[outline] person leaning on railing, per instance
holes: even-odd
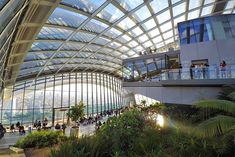
[[[220,64],[221,78],[226,78],[226,63],[223,59],[222,62]]]

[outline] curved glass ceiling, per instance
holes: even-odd
[[[218,2],[214,0],[125,0],[62,0],[60,4],[51,15],[41,30],[26,57],[20,71],[18,78],[23,78],[33,76],[39,76],[43,74],[56,74],[60,72],[73,72],[79,70],[84,71],[88,70],[93,71],[107,72],[110,74],[121,74],[121,65],[122,59],[138,56],[139,52],[148,51],[152,48],[158,52],[165,51],[168,47],[178,47],[178,40],[177,23],[195,18],[214,14],[214,9]],[[235,13],[234,8],[235,0],[227,0],[224,9],[219,12],[228,14]]]

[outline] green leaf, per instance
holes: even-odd
[[[198,128],[199,133],[203,136],[207,137],[211,137],[221,135],[223,135],[234,127],[235,123],[235,118],[228,116],[218,115],[218,116],[211,118],[205,121],[198,125],[197,130]]]
[[[235,103],[230,101],[224,100],[203,100],[199,101],[193,104],[195,106],[193,107],[199,108],[203,108],[216,109],[224,111],[231,113],[235,113]]]

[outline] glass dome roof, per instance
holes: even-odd
[[[35,75],[39,76],[43,74],[56,74],[62,72],[89,71],[95,71],[106,72],[110,74],[121,75],[122,59],[138,56],[142,52],[152,50],[159,52],[165,51],[169,47],[178,48],[178,40],[177,23],[196,18],[220,13],[225,14],[235,13],[234,8],[235,4],[235,0],[226,0],[225,9],[215,12],[216,5],[224,1],[212,0],[62,0],[58,6],[50,16],[45,24],[40,31],[21,65],[18,78]]]

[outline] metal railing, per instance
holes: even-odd
[[[235,79],[235,65],[232,65],[228,66],[224,67],[226,68],[215,67],[217,66],[207,67],[188,68],[176,69],[168,69],[160,70],[162,71],[158,74],[153,76],[145,76],[133,78],[126,78],[125,77],[124,82],[155,82],[163,80],[186,80],[209,79]]]

